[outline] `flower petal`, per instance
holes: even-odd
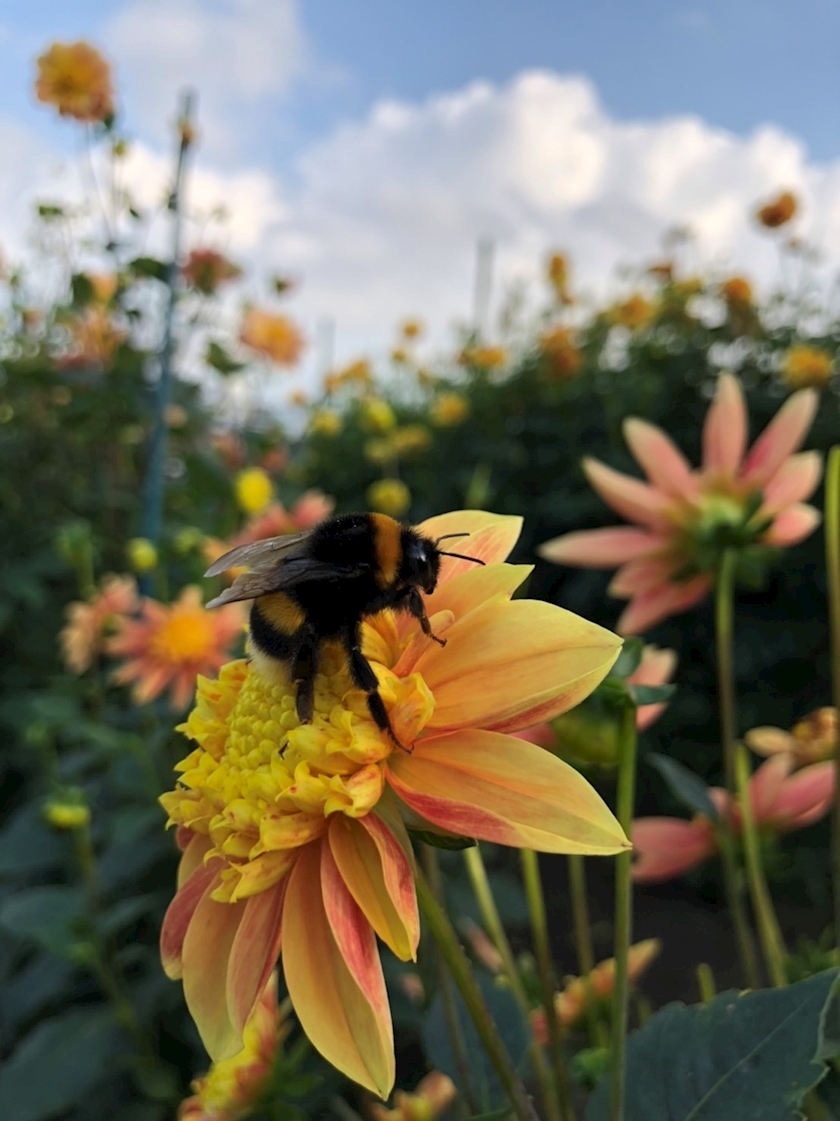
[[[178,889],[167,909],[162,926],[160,940],[160,949],[163,968],[166,975],[172,979],[178,979],[182,976],[183,968],[182,956],[185,937],[199,903],[207,891],[214,888],[223,864],[220,860],[212,860],[207,865],[199,864]]]
[[[513,593],[533,571],[533,565],[489,564],[483,567],[474,566],[469,570],[454,576],[439,586],[432,595],[424,597],[426,610],[429,617],[441,611],[451,611],[457,620],[485,601],[501,595],[509,599]]]
[[[777,800],[780,794],[784,782],[793,767],[793,757],[785,754],[778,754],[769,758],[759,766],[749,780],[749,789],[750,803],[756,823],[760,825],[773,819]]]
[[[829,809],[833,800],[835,780],[835,769],[833,761],[827,760],[803,768],[785,780],[778,795],[774,809],[774,820],[778,827],[786,829],[800,828],[819,820]]]
[[[690,821],[665,817],[638,818],[633,822],[631,834],[635,858],[632,870],[632,877],[635,882],[652,883],[669,879],[691,869],[701,863],[714,853],[716,847],[711,823],[705,819]]]
[[[211,898],[212,883],[200,900],[187,930],[183,947],[183,983],[185,1000],[207,1051],[213,1061],[230,1057],[242,1048],[242,1037],[229,1016],[226,991],[226,978],[230,954],[239,924],[244,914],[246,903],[221,903]]]
[[[484,511],[454,511],[427,519],[416,528],[421,532],[435,540],[448,533],[468,534],[463,537],[450,540],[451,547],[454,551],[482,560],[487,564],[497,564],[506,560],[520,536],[523,520],[520,516],[495,514]],[[445,583],[454,576],[475,567],[468,561],[444,557],[441,564],[439,584]],[[448,548],[445,542],[443,548]]]
[[[764,488],[764,506],[772,510],[779,510],[790,505],[802,502],[811,496],[818,485],[822,474],[822,455],[816,451],[809,451],[790,456],[768,482]]]
[[[809,505],[803,504],[796,504],[787,507],[777,515],[772,525],[762,539],[766,544],[781,547],[797,544],[811,534],[821,521],[820,511]]]
[[[390,947],[397,957],[404,961],[415,959],[419,933],[419,919],[411,867],[404,852],[385,824],[373,814],[354,820],[337,813],[331,818],[328,837],[333,858],[347,888],[378,936]]]
[[[548,852],[610,855],[628,847],[618,822],[596,791],[578,772],[542,748],[513,737],[472,729],[419,740],[412,755],[391,754],[387,764],[387,779],[409,807],[440,829],[489,841]]]
[[[546,560],[567,565],[600,568],[612,568],[639,557],[649,555],[664,544],[664,539],[634,527],[612,527],[600,529],[572,532],[545,542],[537,548],[538,554]]]
[[[620,651],[620,641],[614,634],[554,605],[532,600],[503,601],[496,599],[476,608],[448,629],[445,649],[430,643],[415,664],[435,698],[435,709],[428,725],[428,730],[478,726],[508,732],[552,717],[576,705],[605,677]]]
[[[763,756],[769,756],[780,753],[789,752],[795,756],[798,750],[798,744],[795,738],[788,732],[773,726],[759,726],[747,732],[744,738],[747,745],[752,751]]]
[[[801,444],[815,416],[819,401],[818,393],[812,389],[804,389],[792,395],[784,404],[753,445],[744,463],[741,476],[745,483],[753,483],[759,487],[764,486],[775,474],[784,462]]]
[[[583,460],[584,471],[593,488],[610,507],[630,521],[657,529],[664,529],[669,526],[664,512],[672,505],[672,500],[657,489],[639,480],[618,472],[593,458],[588,457]]]
[[[705,470],[724,472],[729,475],[736,475],[744,454],[747,438],[747,415],[743,393],[739,382],[732,374],[722,373],[719,377],[715,397],[707,412],[703,429],[703,466]]]
[[[177,886],[179,890],[192,875],[195,870],[202,865],[206,852],[213,846],[210,838],[200,834],[194,833],[186,827],[178,826],[177,831],[179,843],[186,836],[186,843],[183,847],[177,874]]]
[[[608,595],[619,598],[631,598],[642,594],[667,582],[675,567],[673,559],[666,557],[647,557],[631,561],[621,566],[608,586]]]
[[[666,648],[660,649],[652,645],[645,645],[639,666],[627,679],[628,684],[650,685],[657,686],[669,682],[675,671],[677,662],[677,655],[674,650]],[[637,729],[644,732],[662,713],[667,706],[667,702],[648,705],[640,705],[637,710]]]
[[[305,846],[290,875],[284,907],[282,960],[287,987],[296,1014],[311,1043],[338,1070],[383,1098],[390,1092],[394,1079],[393,1042],[386,1036],[391,1027],[389,1014],[386,1032],[383,1018],[386,1014],[387,1000],[383,984],[375,995],[379,1016],[355,980],[334,937],[325,909],[321,878],[321,841]],[[355,932],[361,942],[365,929],[370,940],[354,954],[354,965],[360,972],[366,963],[366,977],[376,989],[371,955],[377,956],[372,929],[356,907]],[[356,906],[344,888],[341,904],[347,909]],[[336,882],[343,883],[336,871]]]
[[[641,465],[651,484],[665,493],[688,498],[694,497],[697,492],[697,482],[688,462],[672,441],[661,428],[639,418],[631,417],[624,421],[623,430],[625,438],[637,462]]]
[[[228,1012],[235,1029],[241,1033],[262,995],[280,952],[281,936],[281,919],[286,880],[248,899],[231,948],[226,981]]]
[[[629,635],[639,634],[672,615],[676,614],[700,602],[712,587],[712,575],[702,574],[683,583],[669,583],[650,590],[633,599],[619,618],[616,628],[620,634]]]

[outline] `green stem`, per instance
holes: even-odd
[[[701,1003],[708,1004],[716,997],[717,993],[716,984],[713,972],[708,963],[702,962],[696,966],[696,974]]]
[[[775,987],[784,987],[787,982],[785,965],[787,954],[762,866],[759,841],[749,794],[750,767],[748,753],[740,743],[736,748],[735,763],[741,813],[747,876],[768,976]]]
[[[548,1030],[549,1044],[555,1083],[562,1113],[570,1117],[574,1116],[564,1048],[563,1035],[555,1003],[556,983],[553,972],[546,910],[537,854],[533,850],[523,849],[520,854],[537,968]]]
[[[628,1015],[628,954],[632,933],[632,911],[631,850],[619,853],[615,860],[615,943],[614,947],[615,977],[612,1004],[612,1030],[610,1100],[610,1121],[622,1121],[624,1113],[626,1035]],[[627,837],[631,835],[635,797],[637,733],[635,706],[628,706],[621,714],[620,743],[616,816]]]
[[[826,477],[825,498],[825,526],[826,560],[831,641],[831,668],[833,704],[840,712],[840,446],[834,446],[829,453]],[[836,785],[832,813],[832,862],[835,944],[840,950],[840,789]],[[834,745],[835,770],[840,774],[840,735]]]
[[[484,924],[502,960],[504,971],[526,1024],[530,1023],[530,1005],[503,925],[497,909],[479,846],[477,845],[464,850],[463,854],[467,870]],[[549,1121],[564,1121],[543,1049],[538,1040],[532,1036],[529,1051],[538,1083],[545,1114]]]
[[[732,652],[734,584],[737,553],[731,548],[724,552],[717,576],[715,613],[718,689],[725,784],[730,806],[721,816],[719,840],[727,896],[742,968],[747,985],[753,989],[759,984],[755,948],[744,905],[740,871],[734,841],[730,811],[736,795],[735,750],[737,731],[734,677]]]
[[[416,874],[416,887],[419,909],[452,975],[481,1041],[519,1121],[538,1121],[536,1113],[519,1076],[506,1050],[471,968],[469,961],[445,912],[436,899],[426,878],[418,867]]]
[[[595,962],[586,884],[584,857],[577,855],[567,855],[568,875],[579,973],[586,987],[586,1010],[591,1046],[607,1047],[607,1040],[603,1024],[600,1019],[592,991],[591,975]]]
[[[438,979],[447,1031],[452,1047],[454,1061],[459,1076],[460,1094],[466,1114],[475,1115],[481,1110],[472,1086],[467,1050],[457,1006],[452,975],[439,945],[438,947],[437,961],[438,969]],[[422,845],[422,857],[432,896],[439,905],[443,902],[443,887],[437,852],[432,846]]]

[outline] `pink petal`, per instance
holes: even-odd
[[[811,505],[797,504],[788,507],[779,513],[767,533],[763,536],[762,541],[771,546],[784,547],[796,544],[810,535],[821,522],[821,513]]]
[[[701,863],[714,853],[716,847],[712,825],[708,820],[700,818],[690,821],[665,817],[637,818],[632,824],[631,837],[636,858],[632,870],[632,877],[636,882],[649,883],[663,881],[686,872]]]
[[[211,884],[200,900],[187,930],[183,946],[183,984],[186,1003],[208,1053],[213,1061],[231,1057],[242,1048],[242,1035],[229,1016],[226,978],[231,949],[246,906],[244,902],[234,904],[218,902],[209,896],[215,885]]]
[[[665,543],[665,539],[632,527],[607,528],[569,533],[545,542],[537,548],[538,554],[546,560],[567,565],[600,568],[611,568],[655,551]]]
[[[657,588],[652,589],[633,599],[618,620],[617,629],[619,633],[627,635],[639,634],[672,615],[677,614],[700,602],[712,587],[712,575],[702,574],[682,583],[669,583]]]
[[[745,403],[740,384],[732,374],[724,373],[719,376],[715,397],[706,415],[703,430],[703,470],[721,471],[732,475],[736,474],[744,454],[747,437],[747,419]]]
[[[751,448],[742,469],[742,480],[762,488],[775,474],[789,455],[799,447],[812,423],[817,410],[819,399],[817,392],[812,389],[804,389],[794,394],[788,399]]]
[[[270,888],[247,899],[244,912],[231,948],[226,984],[228,1009],[233,1026],[241,1032],[264,991],[280,952],[281,934],[281,919],[286,878]]]
[[[788,755],[774,755],[761,764],[750,778],[749,785],[750,802],[756,823],[760,825],[773,820],[776,814],[776,804],[784,782],[793,767],[793,758]]]
[[[670,681],[676,668],[677,658],[676,651],[669,649],[659,649],[652,645],[646,645],[643,650],[642,658],[638,667],[627,679],[628,684],[653,685],[651,686],[663,685]],[[637,730],[643,731],[656,721],[667,706],[667,702],[640,706],[637,710]]]
[[[183,966],[182,959],[184,940],[196,909],[204,894],[215,887],[218,875],[223,865],[219,860],[213,860],[206,865],[200,864],[178,890],[170,903],[163,920],[160,939],[160,949],[163,968],[168,977],[176,980],[182,976]]]
[[[778,827],[789,829],[800,828],[821,818],[829,809],[833,800],[835,781],[835,770],[833,761],[828,760],[807,766],[788,777],[784,782],[777,798],[774,810],[774,822]]]
[[[511,734],[516,738],[524,740],[542,747],[551,749],[556,746],[556,737],[554,732],[550,723],[544,722]]]
[[[822,456],[817,450],[791,455],[768,482],[764,488],[764,506],[772,510],[779,510],[785,507],[802,502],[811,496],[818,485],[822,474]]]
[[[666,512],[672,505],[671,500],[659,490],[645,483],[616,471],[595,459],[588,457],[583,460],[584,471],[592,487],[610,507],[627,519],[655,529],[669,528]]]
[[[645,472],[651,484],[667,494],[692,498],[697,494],[697,482],[686,459],[662,429],[639,418],[626,418],[623,427],[625,438],[634,456]]]
[[[665,557],[648,557],[628,562],[621,567],[613,578],[608,588],[608,594],[618,598],[629,598],[638,596],[667,582],[675,567],[673,559]]]

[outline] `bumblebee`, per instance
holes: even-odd
[[[379,691],[377,677],[361,650],[360,626],[362,619],[388,608],[412,614],[430,640],[445,646],[446,640],[433,635],[420,590],[431,595],[437,584],[442,556],[452,556],[482,564],[480,559],[440,550],[440,541],[468,534],[449,534],[433,540],[381,513],[357,513],[330,517],[304,533],[280,536],[239,546],[218,559],[204,574],[209,578],[237,566],[248,566],[250,570],[236,577],[231,586],[206,605],[210,608],[234,601],[251,600],[250,633],[253,650],[286,666],[296,687],[296,713],[303,724],[311,721],[314,710],[314,686],[324,642],[337,642],[345,649],[351,681],[367,694],[368,707],[375,724],[399,746]]]

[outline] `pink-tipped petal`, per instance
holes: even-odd
[[[227,1001],[230,1018],[235,1028],[241,1032],[261,997],[279,956],[281,939],[281,919],[286,880],[248,899],[231,948],[227,978]]]
[[[742,389],[737,379],[732,374],[722,373],[719,377],[715,397],[706,415],[703,430],[703,465],[705,470],[733,475],[737,473],[746,448],[747,432],[747,414]]]
[[[691,821],[665,817],[638,818],[633,823],[631,833],[635,858],[632,870],[632,877],[636,882],[645,883],[660,882],[682,874],[708,859],[716,851],[712,823],[702,817]]]
[[[196,833],[183,826],[179,826],[176,831],[176,839],[182,850],[182,854],[177,873],[177,886],[179,890],[198,868],[203,864],[205,855],[212,845],[210,838]]]
[[[712,587],[712,576],[703,574],[682,583],[669,583],[657,588],[652,589],[633,599],[619,618],[616,629],[620,634],[629,635],[640,634],[669,617],[688,609],[701,601]]]
[[[651,484],[664,493],[691,499],[697,494],[697,482],[686,459],[662,429],[638,417],[626,418],[623,427],[625,438],[634,456],[645,472]]]
[[[780,510],[790,505],[803,502],[811,496],[818,485],[822,474],[822,455],[815,450],[791,455],[764,487],[764,507],[772,511]]]
[[[797,504],[788,507],[780,512],[767,532],[762,539],[768,545],[779,547],[787,547],[798,543],[808,537],[822,521],[820,511],[813,507],[805,504]]]
[[[498,564],[505,561],[514,547],[520,535],[523,522],[521,517],[513,515],[500,515],[482,511],[454,511],[427,519],[417,527],[420,532],[434,539],[450,533],[466,533],[463,537],[454,538],[447,542],[441,542],[441,548],[477,558],[488,564]],[[438,581],[441,585],[462,572],[474,570],[475,566],[472,562],[449,557],[443,557]]]
[[[627,679],[628,684],[633,684],[657,686],[669,683],[676,669],[677,659],[676,651],[669,649],[659,649],[652,645],[644,646],[642,658],[638,668]],[[637,710],[637,730],[643,731],[656,721],[667,706],[667,702],[648,705],[640,705]]]
[[[226,978],[231,949],[246,906],[244,902],[234,904],[218,902],[211,897],[212,884],[199,901],[185,936],[183,948],[183,984],[186,1003],[208,1053],[213,1061],[231,1057],[242,1048],[242,1033],[233,1023],[228,1010]]]
[[[665,557],[648,557],[628,562],[619,569],[608,586],[608,594],[617,598],[632,598],[643,594],[666,583],[674,568],[673,559]]]
[[[584,471],[592,487],[609,506],[630,521],[661,530],[669,527],[666,513],[672,505],[672,499],[657,489],[641,481],[621,473],[593,458],[588,457],[583,460]]]
[[[787,458],[800,446],[812,423],[818,407],[819,397],[814,389],[804,389],[791,396],[764,430],[749,452],[742,470],[742,481],[762,487],[773,477]]]
[[[537,551],[540,556],[554,563],[595,568],[611,568],[653,553],[665,543],[663,538],[633,527],[611,527],[602,529],[572,532],[553,539],[539,546]]]
[[[775,808],[784,783],[793,766],[793,757],[785,754],[778,754],[769,758],[759,766],[750,779],[749,786],[750,801],[755,821],[759,825],[774,820]]]
[[[183,948],[186,934],[199,903],[207,891],[214,889],[220,871],[223,866],[221,861],[215,860],[205,865],[199,864],[179,888],[168,907],[162,925],[160,940],[160,949],[163,968],[168,977],[178,980],[183,974]]]
[[[801,828],[818,820],[828,812],[833,800],[835,781],[835,769],[833,761],[829,760],[806,766],[786,779],[778,795],[774,810],[776,827],[787,829]]]

